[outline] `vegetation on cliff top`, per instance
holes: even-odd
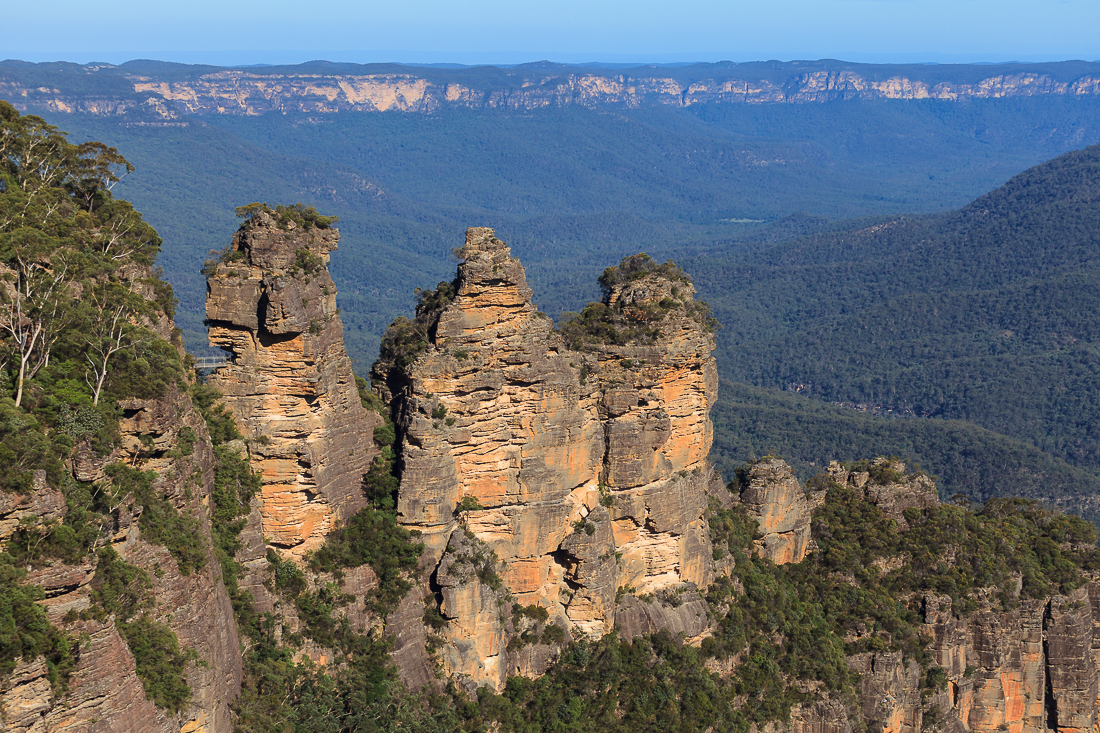
[[[314,206],[308,206],[301,203],[291,205],[277,204],[273,210],[267,203],[253,202],[234,209],[235,216],[246,220],[241,226],[249,229],[252,225],[252,217],[258,213],[262,212],[272,217],[275,221],[277,226],[282,229],[289,229],[292,223],[298,228],[307,229],[314,228],[327,229],[338,223],[340,217],[332,216],[326,216],[319,213]]]
[[[372,378],[386,380],[393,370],[401,371],[414,362],[418,356],[426,350],[434,336],[435,329],[443,310],[456,298],[456,282],[439,282],[434,290],[416,289],[417,299],[415,317],[411,320],[401,315],[394,320],[383,336],[378,359],[372,369]]]
[[[994,500],[977,510],[952,504],[905,512],[909,529],[901,529],[860,491],[839,486],[822,475],[811,485],[828,491],[825,503],[814,513],[813,536],[820,547],[799,564],[778,566],[752,553],[756,524],[739,505],[724,510],[712,499],[708,520],[716,557],[734,557],[733,575],[709,588],[707,599],[718,624],[715,633],[696,650],[666,632],[627,643],[610,634],[597,642],[580,641],[567,647],[546,675],[538,679],[510,678],[501,696],[484,688],[457,707],[467,731],[497,725],[504,731],[729,731],[740,733],[788,718],[793,706],[816,698],[808,689],[827,690],[854,704],[858,676],[849,668],[847,656],[863,652],[897,651],[921,664],[923,687],[938,688],[947,678],[934,664],[922,631],[921,601],[925,593],[952,597],[954,612],[965,616],[977,608],[978,589],[989,588],[992,607],[1013,607],[1020,598],[1040,598],[1068,592],[1083,582],[1082,571],[1100,568],[1094,527],[1078,518],[1051,512],[1025,500]],[[704,667],[708,658],[734,661],[732,674],[725,679]],[[878,570],[883,559],[891,561],[892,570]],[[1023,579],[1022,591],[1016,593],[1016,578]],[[907,479],[885,474],[883,480]]]
[[[670,260],[662,264],[643,253],[622,258],[620,265],[606,268],[598,280],[604,296],[602,302],[590,303],[579,313],[563,312],[555,328],[562,336],[570,349],[581,351],[590,351],[602,345],[653,345],[663,336],[659,325],[672,312],[697,320],[705,331],[712,332],[718,327],[707,304],[701,301],[688,301],[690,293],[681,294],[680,285],[691,286],[692,280],[681,268]],[[612,303],[613,292],[651,275],[672,284],[670,294],[657,302],[633,303],[626,308],[621,298]]]

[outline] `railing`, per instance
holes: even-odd
[[[200,370],[210,369],[211,370],[226,366],[232,362],[231,358],[227,356],[210,356],[206,357],[195,357],[195,369]]]

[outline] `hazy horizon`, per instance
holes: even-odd
[[[779,0],[766,4],[741,1],[687,0],[672,4],[659,0],[545,1],[513,5],[496,0],[470,0],[460,3],[437,0],[411,0],[403,4],[317,0],[306,10],[290,0],[195,0],[184,7],[120,0],[92,4],[61,0],[50,7],[48,34],[43,32],[43,12],[34,4],[17,4],[5,10],[6,33],[0,56],[28,61],[119,62],[137,58],[220,65],[288,64],[320,59],[351,62],[447,63],[508,65],[546,59],[563,63],[666,63],[833,58],[866,63],[977,63],[1100,59],[1100,4],[1092,0]]]
[[[589,53],[533,53],[529,55],[512,54],[442,53],[438,54],[396,51],[361,52],[305,51],[228,51],[214,52],[175,52],[156,55],[150,52],[132,51],[44,52],[0,59],[5,62],[98,64],[120,65],[132,61],[148,60],[179,64],[230,67],[254,67],[294,65],[317,61],[360,64],[391,63],[412,66],[442,66],[461,67],[494,66],[507,67],[540,62],[550,62],[564,65],[630,67],[650,65],[665,66],[685,66],[700,63],[732,62],[737,63],[776,61],[784,62],[833,60],[863,64],[951,64],[992,65],[1014,63],[1045,63],[1071,61],[1100,62],[1100,53],[1095,57],[1047,54],[1007,57],[994,55],[917,53],[895,54],[848,53],[831,55],[800,53],[779,53],[752,55],[711,54],[701,53],[693,56],[672,54],[632,55]]]

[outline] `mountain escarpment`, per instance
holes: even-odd
[[[390,402],[399,431],[401,478],[397,504],[400,523],[419,531],[431,557],[441,558],[432,585],[442,618],[443,666],[446,672],[500,689],[509,673],[542,671],[544,664],[529,668],[523,645],[509,653],[509,637],[517,633],[498,610],[505,604],[497,590],[513,594],[515,603],[574,634],[599,636],[623,626],[627,634],[651,630],[632,609],[634,596],[674,590],[692,594],[714,577],[705,516],[709,472],[706,460],[713,434],[708,412],[717,394],[712,338],[688,279],[675,266],[659,267],[639,259],[636,269],[609,268],[605,304],[592,304],[597,315],[579,316],[571,332],[563,334],[532,303],[522,267],[490,228],[471,228],[467,234],[456,279],[422,295],[415,321],[399,319],[389,331],[371,375],[376,388]],[[670,614],[689,637],[701,633],[707,622],[701,604],[688,604]],[[481,568],[454,581],[456,567],[464,564]],[[592,333],[616,334],[610,343],[596,342]]]
[[[680,107],[704,104],[816,104],[840,100],[958,100],[1020,98],[1043,96],[1094,96],[1100,93],[1100,73],[1095,64],[1076,62],[1061,64],[1006,64],[984,67],[929,68],[918,65],[865,65],[827,60],[792,62],[698,64],[678,69],[607,69],[549,64],[501,69],[488,76],[479,69],[423,69],[390,64],[361,65],[317,63],[270,69],[193,68],[133,62],[121,65],[66,65],[65,71],[41,71],[30,65],[0,65],[0,93],[17,105],[59,113],[81,113],[105,116],[133,115],[171,121],[193,114],[260,115],[270,112],[324,114],[352,111],[430,113],[450,109],[530,110],[577,105],[585,107],[662,105]]]

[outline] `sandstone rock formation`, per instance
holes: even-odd
[[[853,466],[832,461],[825,472],[836,483],[861,491],[888,516],[898,522],[901,528],[908,527],[903,513],[909,508],[922,509],[939,504],[938,493],[932,480],[922,473],[908,474],[904,463],[882,457]]]
[[[113,67],[86,67],[85,74],[112,77],[117,93],[69,91],[61,77],[55,82],[60,88],[20,81],[17,74],[0,80],[0,94],[20,109],[113,116],[137,113],[163,119],[176,119],[189,114],[261,115],[270,112],[334,113],[344,111],[400,111],[426,113],[445,108],[503,109],[526,110],[573,105],[591,107],[614,105],[633,107],[654,103],[663,105],[813,103],[847,99],[948,100],[1051,96],[1091,96],[1100,94],[1100,75],[1091,70],[1069,79],[1015,65],[990,70],[988,76],[974,81],[899,75],[887,66],[880,73],[848,68],[807,68],[805,62],[790,65],[786,76],[779,77],[748,68],[699,65],[695,78],[654,73],[649,69],[603,72],[574,68],[513,70],[507,82],[493,84],[453,71],[449,80],[420,75],[416,71],[349,74],[295,73],[267,73],[255,70],[222,69],[183,79],[128,74]]]
[[[457,279],[423,298],[416,321],[395,323],[372,374],[376,390],[391,399],[400,432],[402,475],[398,503],[400,522],[419,531],[433,556],[441,558],[436,583],[453,576],[456,536],[468,531],[500,558],[502,582],[520,605],[544,607],[551,618],[582,634],[602,635],[615,627],[617,603],[627,594],[649,594],[691,583],[704,587],[712,577],[711,551],[705,521],[708,450],[713,436],[708,414],[717,390],[712,337],[705,328],[689,281],[677,270],[641,272],[608,285],[604,313],[623,334],[618,344],[575,352],[532,303],[522,267],[490,228],[468,229]],[[443,655],[446,672],[501,687],[507,667],[501,659],[500,621],[483,590],[460,602],[453,584],[443,590],[449,649],[469,649],[470,653]],[[629,335],[643,322],[648,338]],[[698,632],[696,622],[682,624]]]
[[[371,437],[381,418],[362,407],[342,336],[342,326],[335,302],[336,289],[325,266],[340,237],[336,230],[278,219],[261,210],[244,223],[208,281],[207,313],[210,343],[232,354],[232,363],[216,370],[207,381],[221,391],[248,443],[253,469],[262,477],[263,487],[250,528],[288,556],[297,558],[318,547],[340,520],[353,514],[365,504],[360,482],[376,452]]]
[[[950,598],[931,596],[922,599],[926,633],[931,641],[932,661],[948,673],[948,687],[922,702],[920,670],[915,661],[894,652],[862,653],[849,658],[849,665],[862,676],[859,693],[862,719],[881,726],[886,733],[917,733],[928,726],[927,716],[930,710],[942,730],[1023,733],[1094,730],[1097,720],[1097,667],[1092,652],[1094,619],[1100,618],[1100,608],[1091,601],[1100,585],[1092,582],[1074,593],[1045,600],[1021,601],[1018,609],[1004,612],[987,596],[981,597],[979,610],[961,619],[953,613]],[[840,731],[852,723],[845,718],[829,721],[824,715],[830,710],[809,706],[794,716],[803,727]]]
[[[207,561],[203,567],[184,575],[168,550],[143,538],[139,522],[143,507],[127,496],[119,507],[109,541],[123,560],[146,571],[152,583],[153,619],[167,624],[176,634],[181,646],[194,650],[197,658],[188,664],[184,674],[193,694],[179,715],[157,708],[146,695],[131,652],[112,620],[81,619],[77,614],[88,609],[97,566],[92,559],[76,567],[57,561],[32,569],[26,581],[45,589],[44,605],[52,624],[76,637],[84,637],[76,653],[76,665],[65,692],[58,696],[49,684],[43,659],[23,660],[13,675],[0,686],[0,704],[10,731],[162,731],[166,733],[231,731],[229,705],[239,692],[241,681],[241,653],[233,613],[213,551],[207,509],[212,491],[214,458],[204,421],[185,394],[174,387],[161,399],[122,402],[121,446],[110,455],[96,459],[90,449],[81,453],[89,480],[108,481],[102,470],[107,463],[121,462],[155,472],[154,492],[197,520]],[[65,510],[65,499],[38,474],[34,493],[22,497],[0,494],[0,517],[11,519],[30,509],[46,519]],[[14,526],[0,518],[0,546],[7,540]],[[178,449],[184,431],[195,437],[187,454]]]
[[[979,590],[972,598],[978,610],[964,614],[954,611],[950,597],[924,593],[909,598],[910,607],[919,607],[932,666],[943,668],[947,678],[946,689],[929,690],[923,686],[921,670],[916,661],[897,652],[865,652],[848,656],[849,666],[859,674],[859,710],[845,708],[843,701],[823,697],[792,710],[791,731],[843,733],[868,725],[885,733],[918,733],[932,726],[954,733],[965,731],[1027,733],[1094,730],[1098,722],[1098,682],[1100,678],[1100,577],[1067,595],[1057,595],[1044,599],[1019,599],[1013,607],[1003,609],[992,588]],[[935,487],[924,474],[907,474],[903,462],[881,458],[852,465],[833,462],[825,472],[835,483],[857,491],[905,528],[904,510],[938,505]],[[768,459],[749,470],[750,484],[765,488],[741,494],[780,496],[779,501],[757,503],[756,516],[768,517],[789,504],[780,488],[794,480],[784,462]],[[763,540],[762,553],[774,546]]]
[[[757,520],[762,538],[755,541],[757,551],[777,564],[800,563],[812,546],[811,531],[811,514],[824,498],[824,491],[809,497],[804,491],[788,465],[783,460],[766,458],[749,466],[740,489],[739,501],[753,518]]]

